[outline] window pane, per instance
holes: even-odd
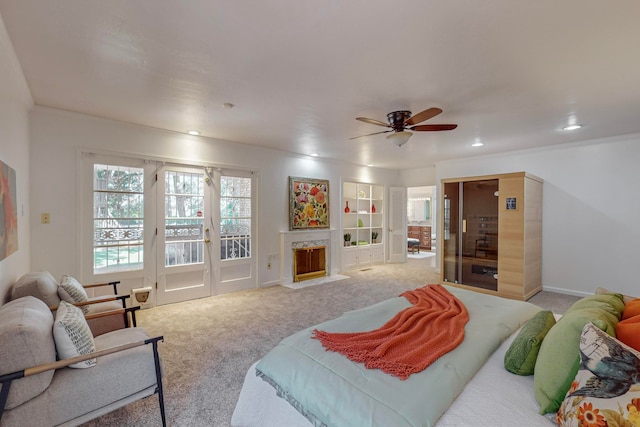
[[[251,243],[251,225],[252,221],[251,214],[251,178],[223,176],[221,177],[220,218],[221,246],[221,259],[228,259],[249,258],[251,254],[250,241]]]
[[[143,183],[144,175],[142,168],[95,164],[94,169],[94,201],[93,205],[94,217],[94,236],[93,241],[94,251],[93,256],[94,274],[110,272],[116,270],[135,270],[143,268],[143,238],[144,208]]]
[[[251,199],[242,199],[226,197],[221,197],[221,217],[226,218],[222,215],[229,215],[225,217],[228,218],[241,217],[250,218],[251,216]]]
[[[202,173],[193,173],[174,171],[167,171],[165,175],[165,266],[173,266],[200,263],[204,262],[204,236],[203,231],[204,219],[203,215],[204,209],[204,177]]]
[[[251,198],[251,179],[249,178],[223,176],[221,179],[221,196],[225,197],[226,196],[240,197]]]

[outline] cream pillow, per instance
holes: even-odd
[[[96,351],[95,343],[93,336],[82,311],[77,307],[62,300],[57,310],[53,328],[53,334],[57,353],[59,359],[65,359],[91,353]],[[96,358],[87,360],[70,365],[71,368],[88,368],[96,365]]]
[[[88,300],[88,296],[83,286],[73,277],[68,275],[64,275],[60,283],[58,292],[60,299],[70,303],[77,303],[84,302]],[[84,313],[88,313],[89,309],[87,306],[82,306],[81,308]]]

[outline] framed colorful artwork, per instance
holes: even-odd
[[[294,177],[289,177],[290,222],[290,230],[307,229],[316,229],[329,228],[329,180]]]
[[[4,259],[18,249],[17,199],[16,188],[16,171],[0,160],[0,260]]]

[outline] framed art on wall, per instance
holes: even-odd
[[[16,188],[16,171],[0,160],[0,260],[4,259],[18,249],[17,199]]]
[[[289,177],[290,223],[290,230],[305,229],[316,229],[329,228],[329,180],[294,177]]]

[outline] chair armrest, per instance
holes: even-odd
[[[120,300],[122,302],[123,308],[126,308],[126,299],[130,297],[129,295],[125,295],[119,296],[106,296],[103,298],[99,298],[81,302],[71,304],[79,307],[106,302],[112,301],[116,301]],[[50,311],[56,311],[58,308],[58,306],[50,306]]]
[[[133,307],[129,307],[125,309],[126,313],[131,315],[131,321],[132,325],[129,325],[129,318],[126,314],[125,316],[125,323],[127,327],[131,326],[135,327],[137,326],[136,315],[136,311],[140,310],[140,306],[135,306]]]
[[[108,282],[95,284],[83,285],[84,289],[89,289],[98,287],[107,286],[112,286],[113,288],[113,293],[117,295],[118,294],[117,289],[117,285],[121,282],[119,281],[111,281],[113,282]]]
[[[39,365],[22,370],[2,375],[0,375],[0,384],[2,384],[0,391],[0,420],[4,409],[12,380],[18,379],[42,373],[47,371],[60,369],[68,366],[72,364],[92,359],[127,350],[144,345],[152,344],[154,353],[154,361],[156,365],[156,376],[161,388],[161,379],[157,377],[160,373],[159,368],[159,360],[157,350],[157,345],[158,341],[164,341],[164,336],[159,336],[140,341],[126,344],[94,352],[88,354],[60,360],[55,362]]]

